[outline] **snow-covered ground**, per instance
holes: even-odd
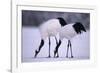
[[[59,56],[61,57],[57,58],[53,58],[54,54],[54,51],[56,44],[54,37],[51,37],[51,58],[47,58],[49,49],[48,41],[48,37],[45,41],[45,43],[43,47],[37,57],[38,58],[34,58],[35,50],[39,48],[38,47],[40,43],[41,38],[40,35],[39,30],[37,28],[27,27],[29,28],[23,27],[22,30],[22,53],[21,58],[22,56],[22,62],[34,62],[49,61],[59,61],[74,60],[80,60],[89,59],[90,55],[90,33],[89,31],[85,32],[80,35],[75,36],[71,41],[72,43],[72,48],[74,57],[73,59],[67,58],[66,59],[67,44],[67,39],[63,39],[63,41],[59,49]],[[69,54],[70,56],[70,53]]]

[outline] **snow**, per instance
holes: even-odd
[[[80,35],[75,36],[71,41],[72,43],[72,48],[74,57],[73,59],[69,58],[66,58],[67,44],[67,39],[63,39],[62,42],[61,46],[59,48],[59,58],[55,58],[53,57],[54,55],[54,50],[56,46],[56,42],[54,37],[49,38],[52,40],[51,41],[51,49],[50,54],[51,52],[51,58],[46,58],[48,57],[49,47],[48,42],[49,44],[48,39],[48,38],[46,38],[45,43],[37,57],[38,58],[34,58],[35,50],[39,48],[38,47],[40,43],[41,38],[40,35],[41,37],[39,30],[39,29],[31,27],[23,27],[22,30],[22,50],[21,54],[22,62],[36,62],[51,61],[67,61],[71,60],[69,61],[74,60],[86,60],[90,58],[90,33],[89,29],[87,32],[84,32]],[[70,50],[69,52],[69,57],[70,55]]]

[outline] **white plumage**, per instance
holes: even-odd
[[[61,25],[58,19],[51,19],[41,24],[39,27],[40,32],[41,36],[41,42],[39,47],[35,52],[35,57],[36,57],[38,53],[39,53],[41,49],[44,44],[45,39],[48,37],[49,39],[49,56],[47,57],[50,57],[50,43],[51,45],[50,40],[50,36],[56,36],[60,29],[61,29]]]
[[[74,23],[70,24],[68,24],[63,27],[59,30],[59,34],[60,38],[61,39],[65,38],[70,40],[72,38],[76,35],[77,35],[77,34],[74,29],[73,27]]]
[[[39,27],[41,35],[41,37],[44,41],[47,37],[53,36],[56,36],[58,32],[61,27],[61,24],[60,24],[58,19],[51,19],[41,24],[41,26]]]

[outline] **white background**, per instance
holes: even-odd
[[[0,73],[8,73],[10,69],[10,0],[0,0]],[[72,4],[87,5],[95,5],[97,7],[98,11],[98,18],[97,16],[98,20],[98,25],[97,29],[98,27],[98,32],[95,33],[98,33],[98,37],[100,37],[99,31],[100,31],[99,27],[100,27],[99,23],[100,24],[99,20],[100,22],[99,18],[100,20],[100,13],[99,15],[100,11],[100,4],[99,0],[39,0],[42,2],[56,3],[60,3],[63,2],[61,3]],[[98,57],[98,66],[94,68],[87,68],[81,69],[83,68],[77,69],[78,68],[73,69],[61,70],[50,71],[48,72],[47,71],[42,73],[56,73],[55,72],[59,73],[63,72],[64,73],[100,73],[99,70],[100,72],[100,52],[99,54],[100,50],[100,46],[98,46],[98,53],[97,51]],[[99,40],[97,41],[99,45],[100,42],[100,38],[96,38]],[[37,0],[35,1],[40,1],[38,0]],[[43,72],[39,72],[41,73]]]

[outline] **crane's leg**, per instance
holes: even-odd
[[[59,44],[58,42],[54,52],[54,57],[59,57],[58,51],[58,47],[59,48],[61,44],[61,40],[59,40]]]
[[[70,43],[68,39],[67,51],[66,55],[67,59],[68,57],[69,45]]]
[[[56,44],[57,46],[58,43],[57,38],[55,36]]]
[[[58,45],[59,41],[58,43],[56,36],[55,39],[56,41],[56,45]],[[54,57],[56,57],[56,51],[54,51]]]
[[[51,44],[50,40],[50,36],[49,38],[49,53],[48,57],[50,58],[51,57],[50,54],[50,46]]]
[[[70,46],[71,58],[73,58],[72,48],[71,41],[69,39],[70,44],[69,42]]]
[[[33,57],[37,57],[37,56],[44,44],[44,40],[42,39],[41,38],[41,42],[38,50],[35,50],[35,56]]]

